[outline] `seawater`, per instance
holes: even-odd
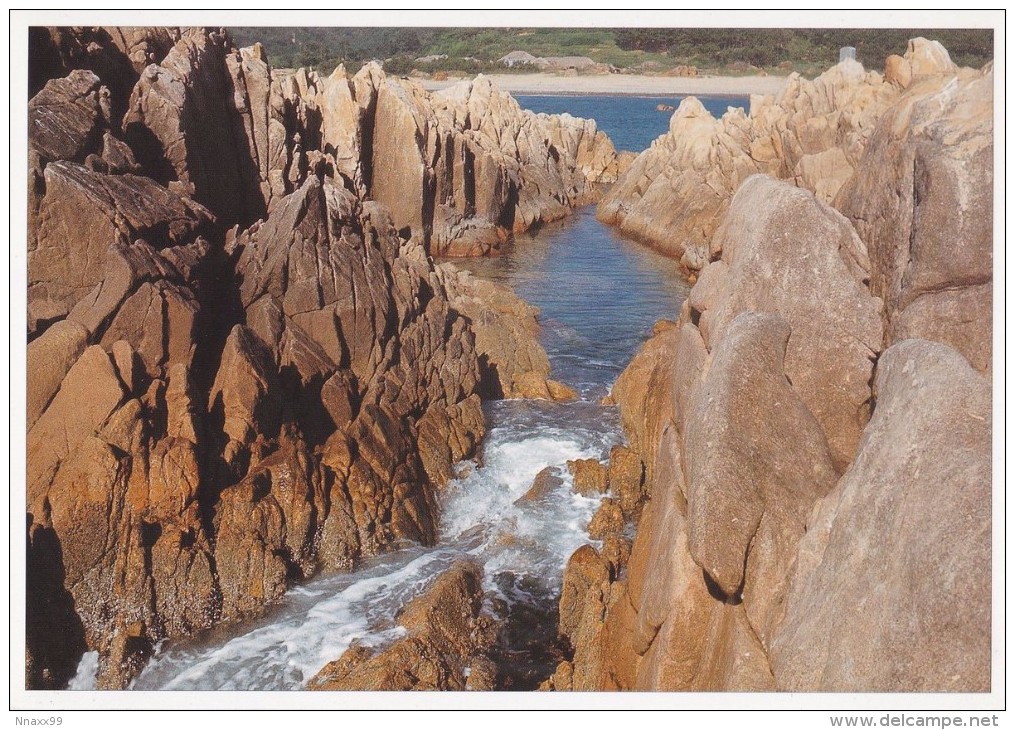
[[[485,405],[488,433],[480,455],[463,476],[442,489],[439,541],[435,547],[414,547],[364,561],[355,572],[322,576],[294,588],[260,618],[238,625],[219,627],[195,638],[163,645],[131,686],[140,690],[300,690],[325,664],[338,658],[354,642],[381,648],[404,634],[393,618],[407,602],[430,586],[438,575],[464,556],[484,564],[486,598],[484,610],[504,620],[501,651],[503,688],[532,689],[552,671],[557,600],[565,564],[575,549],[591,541],[585,530],[600,500],[575,494],[566,461],[581,458],[607,459],[611,447],[623,441],[616,408],[599,404],[659,318],[675,318],[689,287],[675,263],[624,239],[596,221],[592,206],[565,220],[520,237],[498,258],[454,262],[476,274],[505,284],[540,310],[541,340],[550,358],[554,377],[578,389],[580,400],[559,404],[537,401],[501,401]],[[669,115],[654,110],[657,103],[679,104],[679,99],[615,97],[520,97],[521,103],[538,111],[563,112],[596,118],[612,138],[643,147],[667,128]],[[534,504],[514,504],[546,466],[563,480],[550,499]],[[95,656],[89,653],[71,687],[84,689],[94,685]]]
[[[639,152],[647,148],[655,138],[667,132],[673,111],[668,109],[659,110],[658,106],[677,108],[685,96],[551,96],[515,95],[522,107],[538,113],[559,114],[569,112],[572,116],[595,119],[600,130],[605,131],[618,151],[623,150]],[[720,97],[697,97],[714,117],[720,118],[730,107],[749,109],[749,96],[724,96]]]

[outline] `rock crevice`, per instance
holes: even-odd
[[[254,615],[293,584],[321,570],[350,569],[365,555],[436,539],[437,495],[458,461],[473,456],[485,431],[480,397],[566,397],[566,388],[552,382],[533,313],[505,292],[485,290],[448,266],[436,266],[427,251],[447,253],[477,226],[520,230],[588,201],[615,161],[610,143],[589,121],[532,116],[486,83],[437,98],[368,66],[353,77],[271,69],[260,46],[237,50],[221,30],[75,29],[33,31],[33,58],[47,59],[29,108],[30,142],[28,268],[28,602],[39,611],[29,624],[27,686],[63,688],[85,649],[99,652],[98,686],[121,689],[136,675],[158,642]],[[454,225],[434,224],[439,208],[458,199],[464,207]],[[409,190],[411,166],[401,168],[401,154],[417,160],[425,187]],[[435,215],[407,221],[399,217],[409,202]],[[393,135],[401,120],[420,124],[405,139]],[[509,332],[518,352],[495,348]],[[486,252],[469,244],[457,253]]]
[[[626,567],[614,578],[592,547],[575,553],[566,571],[560,630],[574,642],[573,660],[561,665],[549,684],[556,689],[755,690],[885,692],[990,690],[990,584],[991,518],[990,291],[991,283],[992,69],[956,69],[939,46],[916,40],[904,59],[888,60],[890,91],[876,78],[855,146],[845,147],[850,169],[833,192],[758,175],[739,177],[728,193],[710,199],[700,273],[675,326],[666,323],[640,351],[612,390],[630,441],[646,465],[648,496]],[[679,140],[665,137],[640,159],[641,190],[692,179],[689,170],[712,170],[713,143],[735,119],[716,122],[687,101],[674,122],[698,134],[678,141],[688,155],[656,179],[645,171]],[[833,88],[827,75],[812,85],[792,84],[779,104]],[[824,125],[833,105],[793,119],[797,133]],[[664,226],[670,233],[700,225],[682,208]],[[564,614],[579,593],[592,609]],[[603,205],[622,205],[618,194]]]

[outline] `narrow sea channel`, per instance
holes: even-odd
[[[599,403],[659,318],[675,318],[689,287],[674,262],[626,240],[597,221],[591,205],[568,219],[520,237],[498,258],[455,262],[477,275],[504,283],[541,311],[542,342],[550,357],[554,376],[580,392],[577,402],[503,401],[486,405],[488,432],[480,462],[443,491],[439,544],[429,548],[411,548],[367,561],[354,573],[323,576],[295,588],[258,620],[219,628],[192,639],[162,646],[130,688],[141,690],[277,690],[302,688],[325,664],[340,657],[353,641],[378,647],[399,637],[401,629],[393,623],[397,611],[458,559],[467,555],[485,565],[486,610],[510,622],[503,689],[532,689],[552,671],[557,598],[566,561],[576,548],[590,541],[585,529],[600,500],[574,494],[565,461],[580,458],[606,459],[612,446],[623,441],[616,409]],[[658,105],[677,106],[679,99],[636,97],[525,97],[518,100],[531,110],[595,118],[620,149],[641,150],[666,129],[672,112],[656,110]],[[513,503],[548,465],[564,480],[549,501],[521,506]],[[88,654],[70,688],[93,686],[94,656]],[[707,99],[713,114],[721,114],[728,105],[746,105],[746,99]]]

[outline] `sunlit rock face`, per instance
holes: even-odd
[[[570,593],[561,598],[561,630],[575,642],[573,658],[559,666],[547,688],[602,689],[981,692],[990,690],[991,499],[992,69],[956,69],[941,47],[916,39],[904,59],[889,60],[888,83],[869,86],[877,101],[848,154],[849,167],[834,189],[774,180],[787,175],[784,155],[767,176],[745,176],[697,210],[713,224],[703,239],[701,271],[676,324],[662,327],[635,358],[613,389],[629,438],[646,464],[648,501],[622,577],[611,577],[593,547],[573,555],[564,581],[592,607],[586,630]],[[716,122],[688,102],[673,122],[699,133],[680,142],[687,156],[659,177],[642,175],[642,191],[681,190],[695,168],[713,174],[712,142],[725,134],[732,117]],[[659,142],[639,160],[643,170],[676,143],[674,136]],[[800,115],[796,129],[818,129],[828,120]],[[663,226],[672,234],[693,219],[680,212]],[[626,178],[600,209],[619,205]],[[834,129],[850,129],[843,116]]]
[[[567,398],[567,389],[552,381],[532,313],[502,292],[488,291],[429,259],[425,246],[436,252],[483,253],[512,233],[565,214],[596,196],[595,185],[616,175],[612,144],[590,121],[530,115],[484,81],[440,98],[387,78],[373,65],[349,79],[341,69],[327,80],[308,70],[280,73],[269,66],[260,46],[238,50],[223,32],[206,30],[48,29],[33,36],[33,52],[63,73],[42,83],[30,103],[28,381],[29,624],[27,682],[32,687],[64,687],[84,650],[98,651],[98,686],[123,688],[161,640],[256,614],[293,584],[321,569],[350,569],[360,557],[436,537],[436,493],[452,476],[452,464],[474,453],[485,431],[480,396]],[[395,148],[406,143],[426,169],[420,190],[397,187],[411,176]],[[404,140],[391,136],[406,113],[428,121]],[[484,326],[480,350],[470,316],[504,310]],[[494,233],[483,245],[462,244],[475,229]],[[493,352],[509,331],[519,348]],[[407,198],[429,217],[405,218]],[[480,356],[498,363],[492,374],[481,371]],[[459,151],[439,156],[427,140]]]

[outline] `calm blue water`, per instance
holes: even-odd
[[[595,400],[604,395],[651,331],[652,325],[661,318],[675,319],[690,286],[680,274],[677,262],[627,240],[595,219],[595,206],[587,206],[563,221],[546,226],[534,233],[517,236],[501,256],[483,259],[458,259],[453,262],[480,277],[508,285],[524,300],[540,308],[541,341],[550,358],[554,377],[578,389],[586,400]]]
[[[639,152],[648,147],[653,140],[667,131],[673,111],[658,111],[657,106],[661,104],[677,108],[684,97],[582,96],[542,96],[516,95],[516,99],[522,107],[538,113],[560,114],[565,112],[577,117],[595,119],[600,129],[606,132],[613,142],[616,149]],[[745,96],[727,97],[703,97],[698,97],[711,114],[718,118],[730,107],[749,108],[749,98]]]

